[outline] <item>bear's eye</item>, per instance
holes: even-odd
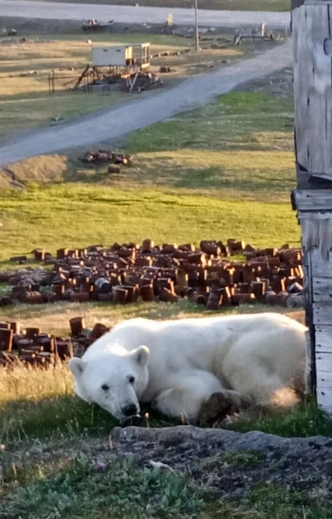
[[[134,376],[130,376],[129,379],[128,378],[130,384],[132,384],[136,381],[135,380]]]
[[[103,384],[101,387],[102,390],[104,391],[108,391],[109,390],[109,386],[107,384]]]

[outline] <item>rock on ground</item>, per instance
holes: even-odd
[[[324,488],[325,497],[329,502],[332,498],[332,439],[319,436],[308,438],[284,438],[255,431],[244,434],[223,429],[202,429],[191,426],[179,426],[160,429],[133,427],[115,428],[112,434],[113,449],[119,456],[131,459],[140,467],[149,466],[160,463],[168,466],[170,470],[188,473],[195,482],[206,485],[211,489],[217,490],[220,496],[226,498],[243,497],[255,486],[261,483],[290,486],[299,491],[308,491],[312,495]]]

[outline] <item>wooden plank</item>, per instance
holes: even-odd
[[[309,190],[294,190],[293,197],[295,202],[295,206],[298,211],[328,211],[332,212],[332,189],[317,189],[313,190],[307,189]]]
[[[299,5],[314,5],[321,4],[325,5],[327,4],[331,5],[332,4],[332,0],[294,0],[294,1],[299,3]]]
[[[318,220],[332,220],[332,211],[330,210],[325,212],[317,210],[318,211],[298,211],[298,218],[300,221],[305,219]]]
[[[315,328],[315,336],[316,354],[327,353],[332,354],[332,326],[321,326],[317,325]]]
[[[306,355],[305,378],[305,393],[309,395],[314,394],[315,383],[316,379],[315,368],[315,357],[313,349],[313,345],[311,339],[311,334],[309,329],[306,334]]]
[[[316,372],[323,373],[332,373],[332,354],[330,353],[320,353],[316,352],[316,356],[315,360],[316,364]]]
[[[295,130],[296,152],[297,161],[300,162],[301,166],[306,167],[307,163],[303,150],[309,140],[309,136],[307,136],[308,129],[306,125],[301,125],[302,116],[301,114],[305,112],[307,99],[304,92],[303,95],[300,87],[303,77],[305,77],[307,73],[307,66],[302,55],[306,46],[306,28],[305,7],[292,11],[292,29],[293,51],[294,72],[293,75],[294,94],[296,99],[295,106]]]
[[[299,9],[295,9],[292,14],[292,24],[294,47],[294,90],[296,102],[295,107],[295,128],[297,148],[297,161],[304,169],[318,176],[322,175],[326,178],[332,178],[332,148],[329,144],[332,137],[332,128],[331,111],[332,105],[331,96],[332,82],[331,78],[332,72],[331,57],[324,52],[324,41],[330,38],[330,5],[326,3],[305,5]]]
[[[332,306],[330,303],[329,305],[324,303],[313,303],[312,308],[313,306],[313,324],[316,325],[324,325],[329,326],[332,322]]]
[[[324,49],[324,44],[325,40],[330,38],[329,10],[329,6],[320,4],[306,7],[311,21],[311,26],[308,40],[312,45],[312,83],[309,87],[313,89],[307,93],[310,99],[309,108],[309,115],[313,124],[310,122],[306,123],[311,125],[311,138],[314,139],[309,145],[309,165],[308,170],[314,173],[319,173],[323,172],[332,177],[332,161],[330,151],[330,140],[332,137],[331,121],[329,115],[331,108],[331,74],[332,70],[331,63],[331,57],[325,54]]]
[[[326,389],[317,391],[317,402],[319,407],[323,410],[329,414],[332,414],[332,388],[324,388]]]
[[[332,259],[331,254],[329,259],[325,260],[318,249],[314,249],[310,251],[310,257],[312,273],[313,280],[315,277],[320,278],[324,277],[327,278],[332,278]]]
[[[327,303],[332,303],[332,278],[326,277],[317,277],[315,274],[312,280],[313,289],[313,293],[312,297],[314,302]],[[331,335],[331,343],[332,341],[332,333]]]
[[[316,376],[317,378],[317,391],[320,389],[328,388],[332,388],[332,373],[324,372],[317,372]]]

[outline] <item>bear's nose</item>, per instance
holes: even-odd
[[[126,406],[122,408],[121,407],[121,411],[123,415],[128,417],[136,415],[138,411],[137,406],[134,404],[130,404]]]

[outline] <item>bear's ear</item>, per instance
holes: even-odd
[[[149,357],[150,352],[149,351],[149,347],[143,345],[141,346],[131,352],[131,354],[139,365],[139,366],[143,368],[147,365]]]
[[[74,376],[74,377],[78,379],[83,372],[84,370],[85,362],[83,361],[79,358],[73,357],[69,362],[68,366]]]

